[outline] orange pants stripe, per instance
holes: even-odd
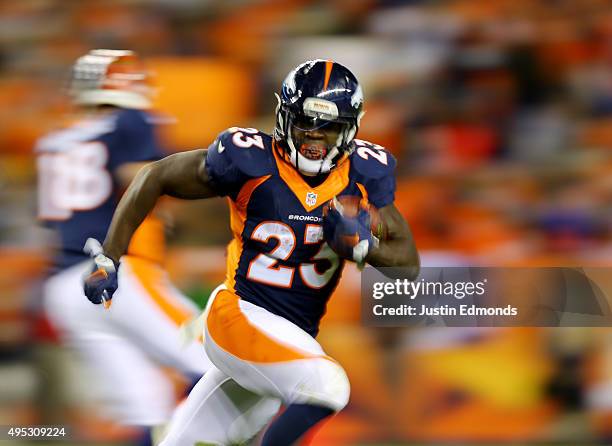
[[[321,356],[301,351],[293,347],[285,345],[266,334],[249,322],[241,310],[239,304],[239,297],[228,290],[221,290],[213,302],[207,322],[209,334],[217,345],[231,354],[249,362],[262,363],[272,363],[319,357]]]

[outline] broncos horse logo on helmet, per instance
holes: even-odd
[[[284,152],[287,158],[302,174],[311,176],[327,173],[342,161],[353,150],[353,140],[358,130],[363,111],[363,94],[361,86],[352,72],[341,64],[328,60],[311,60],[300,65],[290,72],[283,82],[276,113],[276,124],[274,132],[275,141]]]

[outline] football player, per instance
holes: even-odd
[[[101,239],[105,236],[121,193],[138,170],[148,162],[162,158],[151,117],[145,110],[150,107],[151,92],[150,77],[138,56],[131,51],[93,50],[77,60],[73,70],[70,93],[77,109],[77,121],[65,129],[53,132],[39,140],[36,147],[39,185],[39,217],[56,231],[59,246],[54,261],[53,272],[44,285],[44,301],[48,318],[70,345],[74,346],[92,369],[92,386],[100,387],[109,412],[118,422],[138,426],[152,426],[166,421],[175,407],[175,395],[172,383],[159,369],[159,363],[181,370],[188,379],[200,378],[210,365],[201,344],[193,344],[183,350],[178,327],[197,313],[196,307],[173,287],[161,265],[164,257],[164,226],[152,213],[137,232],[123,260],[123,267],[113,278],[120,284],[122,297],[107,312],[89,304],[83,296],[82,279],[92,270],[89,256],[83,252],[84,243],[90,237]]]
[[[349,383],[343,368],[325,353],[315,338],[328,300],[337,283],[345,260],[377,266],[403,267],[409,279],[418,275],[419,261],[409,227],[393,203],[395,187],[394,170],[396,161],[383,147],[355,138],[363,112],[363,93],[357,79],[346,67],[327,59],[304,62],[288,74],[282,85],[273,136],[252,128],[231,128],[221,133],[208,148],[173,155],[143,167],[120,202],[104,244],[104,254],[98,263],[98,270],[85,281],[85,293],[93,303],[101,303],[104,292],[110,297],[116,289],[115,268],[128,246],[134,231],[163,194],[186,199],[227,196],[231,214],[230,225],[235,237],[228,246],[226,282],[215,290],[207,306],[204,332],[206,350],[214,366],[195,387],[174,418],[162,446],[194,444],[200,442],[224,445],[247,440],[270,421],[282,403],[287,409],[269,426],[263,437],[263,446],[291,444],[320,421],[342,409],[349,400]],[[347,195],[361,197],[377,208],[389,234],[377,243],[371,231],[369,212],[361,211],[350,217],[333,208],[324,216],[323,209],[331,199]]]

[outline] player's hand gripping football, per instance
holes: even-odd
[[[90,237],[85,244],[84,251],[92,256],[94,261],[92,272],[84,279],[84,292],[88,299],[94,304],[99,304],[103,303],[105,308],[109,308],[113,294],[118,289],[118,282],[117,273],[119,265],[110,258],[104,255],[100,242]]]
[[[360,201],[356,208],[343,205],[341,200],[334,198],[328,203],[324,209],[323,225],[324,237],[331,248],[341,257],[353,261],[362,267],[370,250],[377,246],[379,241],[372,233],[371,226],[371,216],[368,206]]]

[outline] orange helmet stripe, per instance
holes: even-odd
[[[324,84],[323,88],[324,90],[327,89],[327,88],[331,74],[332,69],[334,61],[328,60],[326,62],[326,67]]]

